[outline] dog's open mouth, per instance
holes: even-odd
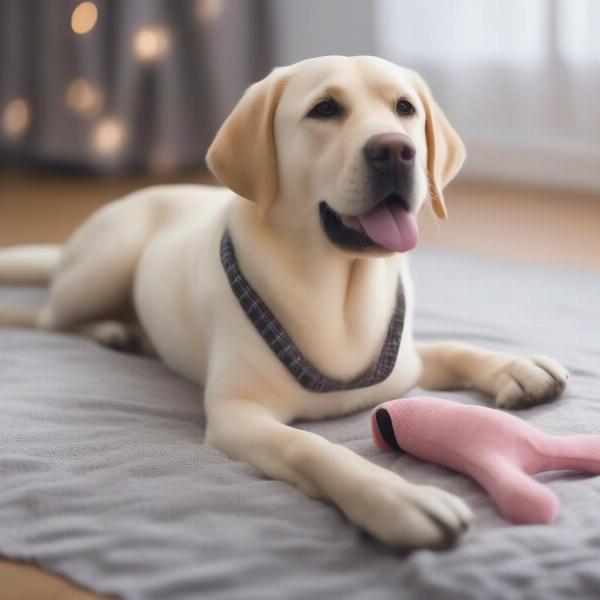
[[[405,252],[412,249],[417,245],[419,237],[417,224],[415,215],[409,212],[403,199],[397,194],[390,194],[373,208],[364,214],[356,216],[348,216],[342,215],[333,210],[324,200],[319,206],[322,225],[325,232],[331,242],[343,248],[356,250],[380,247],[389,251],[398,252]]]

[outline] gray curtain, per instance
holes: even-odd
[[[110,172],[132,169],[172,169],[202,165],[204,154],[216,129],[249,83],[263,76],[272,66],[268,0],[94,0],[98,16],[91,31],[76,34],[72,20],[83,13],[78,0],[0,0],[0,161],[39,164]]]

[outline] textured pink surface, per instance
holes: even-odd
[[[585,435],[561,437],[544,434],[516,417],[496,409],[467,405],[431,397],[412,397],[385,402],[374,409],[372,416],[372,427],[375,443],[385,452],[393,449],[383,438],[377,423],[377,411],[385,410],[389,415],[396,441],[402,450],[420,458],[447,466],[471,476],[490,494],[502,516],[515,523],[552,523],[556,518],[559,506],[558,499],[549,489],[530,476],[537,472],[564,469],[572,469],[600,474],[600,436]]]
[[[399,252],[405,252],[411,250],[418,244],[419,236],[417,221],[415,215],[409,213],[400,205],[383,202],[369,212],[358,217],[361,225],[370,238],[388,250]]]

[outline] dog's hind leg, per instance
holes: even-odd
[[[153,204],[140,197],[130,198],[110,204],[91,216],[75,233],[65,247],[64,254],[51,283],[49,300],[40,311],[35,324],[39,329],[74,331],[84,324],[107,320],[120,319],[130,310],[133,282],[138,261],[152,229],[153,217]]]

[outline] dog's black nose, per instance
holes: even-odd
[[[386,133],[375,135],[368,140],[364,149],[368,162],[379,171],[388,175],[405,170],[413,165],[416,153],[416,149],[412,140],[408,135],[401,133]]]

